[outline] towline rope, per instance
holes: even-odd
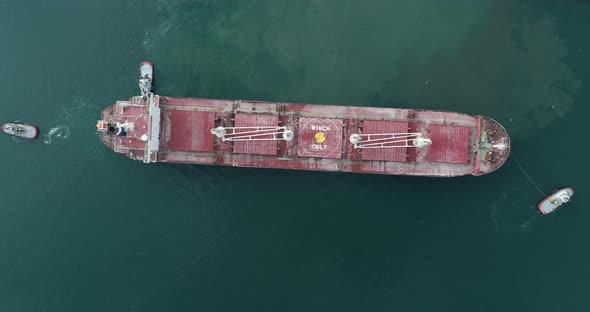
[[[542,195],[546,197],[547,196],[539,187],[530,177],[523,168],[520,163],[514,155],[512,157],[515,161],[518,166],[522,172],[526,177],[536,188]]]

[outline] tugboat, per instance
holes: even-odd
[[[153,82],[154,74],[154,68],[153,63],[149,62],[141,62],[139,69],[140,72],[139,87],[142,97],[146,97],[148,93],[153,92],[154,86],[154,80]]]
[[[569,202],[574,193],[574,189],[570,187],[566,188],[562,188],[557,190],[548,196],[538,204],[538,208],[543,215],[546,215],[554,211],[562,205]]]
[[[5,123],[1,125],[1,130],[6,134],[11,136],[29,139],[36,139],[38,136],[38,129],[35,125],[26,124],[18,122],[11,122],[9,123]]]

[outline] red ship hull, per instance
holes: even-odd
[[[103,111],[98,126],[102,141],[116,152],[144,162],[161,162],[265,168],[331,171],[399,175],[438,176],[444,177],[487,174],[502,166],[510,153],[510,139],[504,128],[492,119],[482,116],[472,116],[460,113],[405,109],[320,105],[167,97],[150,94],[146,97],[134,97],[127,101],[120,101]],[[366,137],[396,137],[399,133],[416,135],[429,141],[427,145],[389,143],[380,145],[379,138],[369,149],[369,144],[354,144],[351,137],[355,135]]]

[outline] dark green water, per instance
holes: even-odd
[[[586,240],[589,236],[587,123],[590,115],[590,2],[581,0],[529,1],[347,0],[297,1],[275,0],[140,1],[0,0],[0,120],[24,120],[40,125],[43,137],[35,142],[17,142],[6,136],[0,138],[0,311],[536,311],[589,311],[590,249]],[[533,208],[542,196],[527,180],[513,160],[489,176],[445,179],[304,172],[139,163],[115,154],[100,143],[94,129],[101,110],[116,101],[137,94],[136,69],[142,59],[155,62],[158,92],[162,95],[231,98],[392,107],[427,108],[488,115],[502,123],[511,132],[514,155],[545,193],[562,184],[576,187],[575,203],[543,218]]]

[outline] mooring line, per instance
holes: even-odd
[[[526,177],[536,188],[542,195],[546,197],[547,196],[539,187],[530,177],[523,168],[520,163],[514,155],[512,155],[512,157],[515,161],[518,166],[522,172]]]

